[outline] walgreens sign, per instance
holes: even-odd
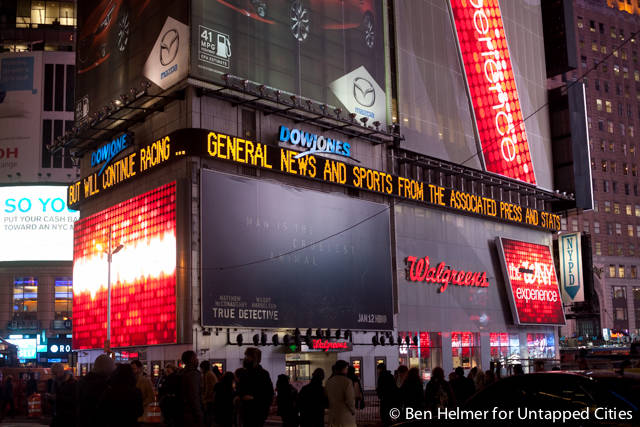
[[[472,101],[484,162],[488,171],[532,184],[536,184],[535,176],[521,109],[498,0],[451,0],[451,6],[469,90]]]
[[[515,324],[552,325],[564,325],[565,321],[561,297],[551,250],[549,246],[497,237],[497,245],[501,256],[503,271],[507,285],[507,291],[512,307]]]

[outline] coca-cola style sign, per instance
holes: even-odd
[[[565,319],[559,287],[551,250],[549,246],[497,237],[496,241],[502,262],[502,266],[515,324],[522,325],[565,325]]]

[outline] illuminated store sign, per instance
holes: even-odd
[[[476,123],[485,164],[488,171],[532,184],[536,182],[529,146],[505,33],[498,0],[457,0],[450,3],[452,9],[469,90],[473,105]]]
[[[560,231],[560,215],[457,190],[360,166],[310,154],[299,157],[299,152],[221,133],[199,129],[184,129],[175,132],[118,160],[107,167],[101,177],[94,173],[68,186],[68,203],[71,208],[77,209],[81,203],[118,186],[184,155],[196,155],[279,172],[287,175],[316,180],[325,183],[340,185],[414,202],[425,205],[546,230]]]
[[[315,350],[321,350],[325,352],[334,351],[338,351],[342,350],[346,351],[350,350],[349,342],[345,341],[341,341],[333,342],[328,340],[318,339],[312,339],[312,348]]]
[[[176,343],[176,186],[174,182],[118,204],[77,222],[74,232],[73,298],[73,349],[89,349],[102,348],[106,338],[108,273],[109,263],[105,250],[108,246],[110,229],[112,246],[122,245],[121,249],[112,255],[111,268],[111,348],[131,346]]]
[[[91,168],[95,167],[103,163],[102,167],[97,174],[101,176],[105,168],[111,161],[115,157],[127,148],[131,143],[132,134],[125,133],[115,138],[110,142],[102,146],[95,151],[91,153]]]
[[[498,237],[496,241],[501,257],[503,271],[512,308],[515,324],[565,325],[565,321],[562,303],[551,250],[549,246]]]
[[[316,153],[323,154],[332,154],[347,157],[351,157],[350,144],[336,139],[328,138],[304,131],[297,128],[291,129],[285,126],[280,126],[279,135],[279,141],[285,143],[289,143],[293,145],[307,150],[298,154],[293,158],[298,159],[307,155]]]
[[[413,256],[408,256],[405,261],[407,272],[407,280],[414,282],[419,282],[432,283],[440,285],[439,290],[440,293],[444,292],[450,284],[458,286],[488,287],[489,283],[487,280],[486,272],[473,272],[453,269],[444,262],[440,262],[437,266],[430,266],[430,260],[428,256],[423,258],[417,258]]]

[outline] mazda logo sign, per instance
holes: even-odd
[[[364,107],[371,107],[375,102],[375,91],[373,86],[371,82],[363,77],[358,77],[353,80],[353,94],[354,98],[358,103]]]
[[[163,66],[166,66],[173,62],[177,55],[179,48],[179,35],[176,29],[171,29],[164,33],[161,39],[160,52],[160,61]]]

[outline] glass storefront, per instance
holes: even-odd
[[[470,369],[477,366],[480,366],[480,349],[479,334],[471,332],[451,332],[453,367],[456,368],[460,366],[466,369]]]
[[[400,332],[399,337],[403,340],[399,347],[399,363],[410,368],[417,367],[420,371],[421,376],[424,381],[428,381],[431,377],[432,370],[436,367],[442,367],[442,337],[440,332],[428,332],[424,331],[418,332],[408,332]],[[408,344],[406,340],[409,336],[410,343]]]
[[[517,333],[508,333],[490,333],[490,354],[492,362],[499,362],[502,368],[502,373],[508,375],[512,374],[513,365],[522,364],[520,349],[520,341]]]

